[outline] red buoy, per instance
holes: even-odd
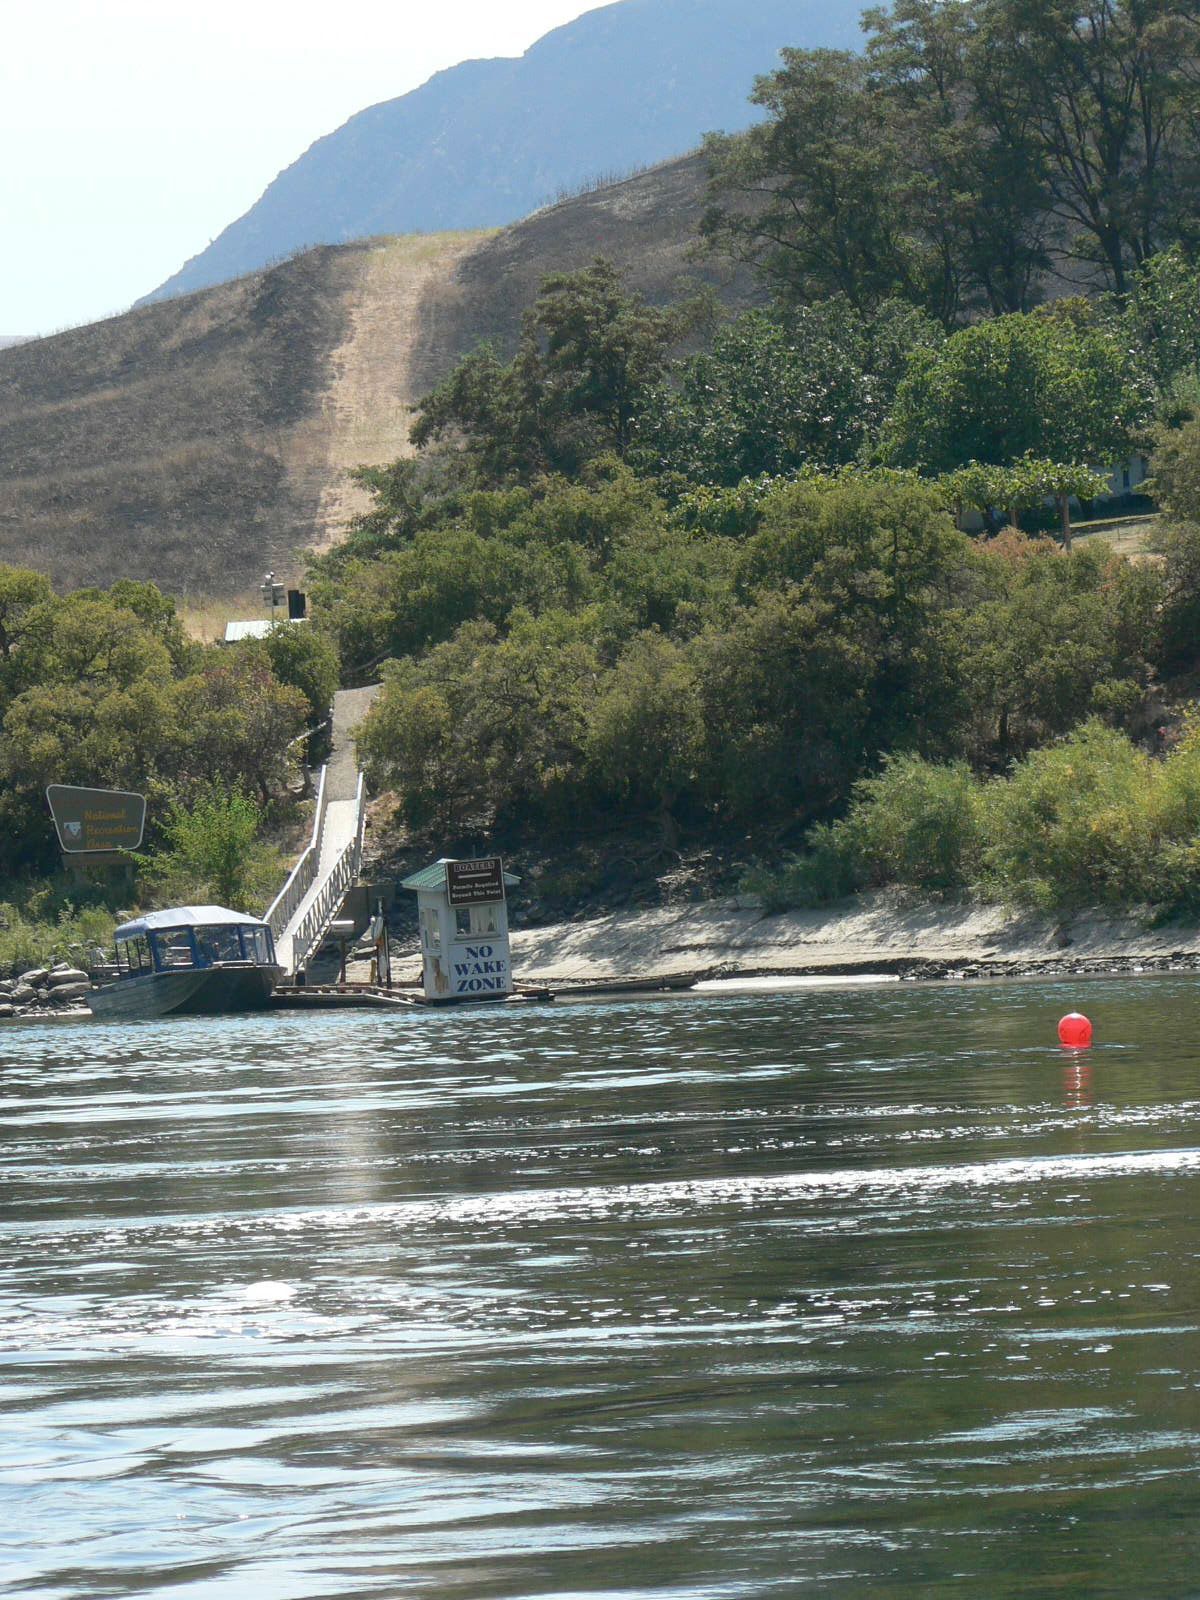
[[[1061,1019],[1058,1025],[1058,1036],[1062,1045],[1071,1048],[1086,1048],[1093,1043],[1093,1025],[1086,1016],[1077,1012],[1072,1012]]]

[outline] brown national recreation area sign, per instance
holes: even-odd
[[[70,855],[138,849],[142,843],[146,805],[145,796],[135,793],[60,785],[49,785],[46,794],[62,850]]]

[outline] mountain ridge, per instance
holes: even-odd
[[[373,236],[502,227],[600,174],[624,174],[686,153],[713,127],[735,132],[758,118],[748,99],[754,76],[770,70],[786,44],[852,46],[858,38],[858,1],[758,0],[751,9],[741,0],[616,0],[545,34],[521,56],[470,60],[442,71],[408,94],[368,107],[313,144],[274,179],[257,202],[138,305],[238,277],[302,248]]]

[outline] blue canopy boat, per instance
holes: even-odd
[[[265,1009],[282,970],[277,963],[270,926],[259,919],[217,906],[171,908],[146,914],[115,929],[117,979],[92,991],[88,1001],[95,1016],[134,1018],[181,1014],[220,1014]]]

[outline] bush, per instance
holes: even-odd
[[[156,898],[171,905],[215,903],[238,911],[253,911],[266,904],[284,881],[283,865],[279,853],[259,841],[262,812],[248,796],[213,785],[189,806],[173,801],[163,827],[169,849],[141,860],[142,876]]]
[[[1160,507],[1171,517],[1190,522],[1200,521],[1200,419],[1193,419],[1177,429],[1160,429],[1155,437],[1152,460],[1152,478],[1149,487]]]
[[[984,844],[984,787],[963,761],[941,766],[910,755],[891,757],[880,774],[857,783],[849,816],[833,828],[843,859],[853,862],[857,878],[868,885],[898,884],[936,893],[962,891],[977,878]]]
[[[808,834],[806,854],[786,859],[779,868],[755,867],[744,876],[740,886],[743,892],[759,896],[766,913],[774,915],[794,908],[820,908],[845,897],[858,887],[851,862],[847,858],[835,828],[819,823]]]
[[[0,973],[15,973],[65,960],[86,967],[91,965],[94,951],[111,949],[114,914],[103,906],[77,908],[70,902],[63,904],[53,916],[37,916],[35,906],[20,907],[10,902],[0,902]]]
[[[1200,913],[1200,720],[1189,727],[1177,748],[1164,760],[1153,760],[1117,731],[1094,719],[1055,746],[1038,750],[1016,766],[1009,777],[982,783],[963,762],[937,766],[913,756],[892,757],[878,776],[858,782],[845,818],[810,831],[807,852],[776,869],[755,869],[741,887],[761,896],[767,912],[825,905],[859,888],[898,885],[937,895],[976,888],[989,897],[1050,911],[1093,905],[1154,908],[1159,914]]]
[[[1189,670],[1195,666],[1200,655],[1200,524],[1186,523],[1168,527],[1156,543],[1163,558],[1164,596],[1159,618],[1163,664],[1170,670]]]
[[[1087,905],[1126,905],[1150,902],[1158,897],[1153,865],[1160,839],[1155,794],[1162,770],[1118,732],[1094,720],[1057,745],[1035,751],[1015,768],[1010,778],[988,786],[987,844],[984,863],[985,879],[1006,898],[1047,909]]]

